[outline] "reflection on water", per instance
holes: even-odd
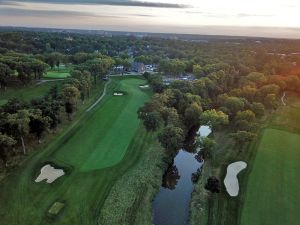
[[[172,190],[175,189],[176,186],[180,177],[179,174],[178,170],[176,166],[177,165],[173,165],[168,168],[163,177],[162,187]]]
[[[202,137],[207,137],[212,131],[210,127],[208,126],[201,126],[197,132],[197,136],[198,135]]]
[[[196,153],[194,146],[194,135],[191,134],[191,140],[188,140],[186,147],[188,151],[184,150],[180,150],[177,155],[174,159],[173,165],[169,167],[164,176],[163,179],[162,185],[159,192],[155,198],[153,202],[153,221],[154,225],[184,225],[188,223],[189,210],[189,206],[191,195],[193,189],[192,174],[196,172],[202,165],[201,156]],[[201,136],[207,136],[211,133],[211,129],[207,126],[201,126],[199,130]]]

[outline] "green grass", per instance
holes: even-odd
[[[62,79],[70,77],[70,73],[69,72],[59,71],[48,71],[46,75],[43,76],[43,78],[56,79]]]
[[[152,225],[152,201],[159,189],[162,177],[167,165],[162,159],[166,157],[165,152],[157,140],[157,133],[150,133],[141,128],[128,148],[137,148],[142,149],[143,153],[136,158],[137,163],[126,172],[116,183],[110,192],[101,210],[99,221],[100,225],[120,224],[125,225]]]
[[[123,158],[127,148],[138,126],[139,122],[136,113],[138,109],[148,97],[147,93],[140,91],[138,87],[139,81],[138,79],[126,79],[119,83],[115,82],[110,86],[114,86],[108,90],[107,94],[109,98],[105,103],[105,107],[100,108],[85,121],[85,126],[80,127],[66,142],[63,142],[63,147],[55,154],[55,158],[77,167],[82,171],[86,171],[99,169],[115,165]],[[128,93],[123,96],[113,96],[113,91],[116,89],[125,91]],[[70,157],[70,151],[72,151],[73,157]]]
[[[274,115],[267,129],[264,130],[257,146],[257,153],[248,177],[248,181],[245,184],[246,192],[243,198],[243,206],[240,217],[240,225],[265,224],[270,224],[274,225],[285,224],[294,225],[298,224],[300,194],[299,189],[300,189],[299,180],[300,176],[299,172],[300,166],[300,123],[300,106],[299,104],[300,100],[299,96],[293,93],[288,93],[287,100],[287,106],[279,108]]]
[[[139,136],[141,132],[136,112],[139,106],[149,98],[150,93],[142,91],[138,86],[142,80],[133,77],[127,79],[117,78],[109,85],[107,94],[97,107],[77,121],[59,137],[44,149],[31,155],[24,163],[9,176],[2,180],[0,184],[0,209],[1,223],[13,225],[42,224],[96,224],[105,200],[115,182],[135,164],[144,150],[140,144],[145,136]],[[34,181],[42,165],[50,162],[67,171],[66,175],[49,185],[44,182],[36,183]],[[54,202],[62,202],[66,205],[56,218],[47,218],[47,212]],[[126,91],[126,95],[119,97],[111,96],[115,89]],[[135,141],[134,136],[141,138],[139,142]]]
[[[9,99],[14,97],[28,101],[34,98],[42,97],[45,94],[49,91],[51,87],[57,84],[58,86],[62,85],[63,81],[54,81],[52,82],[47,82],[36,85],[24,86],[17,87],[13,88],[9,88],[8,87],[6,91],[1,91],[0,94],[0,106],[5,104]]]
[[[51,207],[48,212],[50,214],[56,215],[59,214],[60,211],[64,208],[64,204],[59,202],[55,202]]]
[[[60,65],[60,67],[58,68],[56,67],[47,71],[47,72],[43,77],[43,78],[50,79],[62,79],[70,77],[70,68],[71,66],[68,67],[64,65]]]
[[[241,222],[242,225],[262,225],[266,224],[279,225],[285,224],[294,225],[298,224],[298,217],[300,213],[299,203],[300,199],[300,186],[299,182],[300,176],[300,151],[300,135],[284,131],[272,129],[266,129],[263,134],[249,179],[247,186],[247,191],[244,206],[242,211]]]
[[[286,181],[287,175],[281,176],[287,171],[274,168],[272,157],[281,159],[283,163],[287,164],[295,161],[289,159],[294,153],[294,159],[299,161],[299,153],[295,152],[295,148],[299,149],[300,119],[300,96],[288,92],[287,99],[288,106],[280,107],[273,113],[268,115],[261,123],[262,130],[258,134],[257,141],[253,142],[250,146],[245,146],[242,152],[234,146],[228,135],[229,131],[224,130],[213,134],[217,143],[217,147],[212,161],[206,161],[205,167],[200,180],[195,187],[195,192],[193,193],[190,211],[190,225],[208,224],[211,225],[235,225],[239,224],[243,225],[258,224],[256,225],[277,224],[272,221],[261,223],[257,222],[255,217],[260,217],[268,208],[281,207],[276,203],[276,198],[284,198],[284,201],[290,201],[294,204],[287,195],[277,194],[278,188],[285,188],[287,192],[292,186],[287,188],[288,183],[296,185],[296,181]],[[272,186],[272,181],[267,181],[269,175],[264,175],[265,180],[258,180],[255,184],[257,188],[254,193],[252,189],[252,195],[259,194],[262,189],[270,199],[248,197],[248,178],[252,176],[252,170],[255,170],[256,160],[260,153],[260,145],[265,137],[264,130],[276,130],[276,132],[283,132],[283,136],[279,137],[275,135],[270,141],[276,143],[287,144],[283,147],[278,144],[278,149],[272,153],[270,160],[266,157],[264,161],[269,169],[279,172]],[[228,164],[240,160],[246,161],[248,164],[247,168],[239,174],[240,191],[239,196],[233,198],[228,195],[222,181],[221,189],[221,193],[212,195],[203,188],[208,177],[213,175],[219,177],[223,182]],[[252,214],[252,218],[248,219],[250,223],[241,223],[242,217],[243,206],[247,207],[247,203],[252,199],[253,198],[253,207],[257,208],[258,215]],[[291,176],[297,170],[298,166],[290,167],[292,165],[285,165]],[[296,223],[283,222],[280,219],[281,224],[289,224],[293,225]],[[284,185],[280,183],[281,178],[287,182]],[[261,168],[258,173],[263,176]],[[270,196],[268,192],[272,193],[272,197]],[[298,205],[294,210],[300,207]]]

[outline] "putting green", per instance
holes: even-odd
[[[52,225],[81,224],[85,225],[96,224],[103,204],[116,180],[137,163],[140,157],[144,152],[145,144],[153,141],[153,137],[140,126],[137,117],[137,110],[149,97],[151,93],[140,89],[139,84],[144,80],[132,77],[130,78],[114,78],[108,86],[107,94],[93,110],[87,113],[78,121],[74,121],[73,125],[58,137],[45,148],[35,152],[18,168],[0,182],[0,210],[1,224],[18,225],[30,225],[35,224]],[[49,162],[65,170],[66,174],[50,184],[44,182],[36,183],[34,181],[38,175],[42,166]],[[63,202],[65,205],[58,215],[49,217],[49,210],[55,202]],[[123,96],[113,96],[114,90],[121,90],[127,93]]]
[[[65,78],[70,77],[70,73],[68,72],[51,71],[50,71],[48,72],[47,73],[47,74],[42,77],[47,78],[58,79],[62,79]]]
[[[300,135],[275,129],[266,129],[264,132],[260,142],[256,158],[254,162],[253,169],[250,174],[247,186],[247,190],[241,217],[241,225],[265,225],[269,224],[276,225],[281,225],[286,224],[291,225],[295,225],[299,224],[300,206],[300,172]]]

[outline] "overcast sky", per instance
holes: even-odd
[[[300,0],[184,0],[24,0],[20,1],[4,0],[0,0],[0,26],[9,26],[44,27],[110,30],[157,32],[168,32],[201,34],[238,35],[300,38]]]

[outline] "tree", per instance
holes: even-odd
[[[80,95],[80,92],[76,87],[67,85],[68,86],[65,86],[62,92],[63,92],[63,96],[65,104],[65,110],[67,114],[69,119],[71,119],[71,114],[73,113],[75,106],[77,103],[78,99]]]
[[[77,102],[80,95],[80,93],[77,87],[72,86],[70,85],[66,85],[63,89],[62,91],[64,100],[66,101],[64,102],[68,102],[74,105],[76,105]]]
[[[256,72],[252,72],[246,76],[246,78],[247,80],[256,84],[259,84],[265,82],[267,80],[264,74],[262,73]]]
[[[53,99],[57,99],[59,95],[58,90],[58,86],[56,85],[52,85],[47,94],[47,96],[49,96]]]
[[[147,131],[154,131],[158,129],[161,125],[162,123],[162,119],[159,113],[155,111],[154,112],[146,113],[148,114],[144,117],[143,122],[144,125]]]
[[[16,69],[18,73],[18,77],[23,84],[25,85],[29,83],[32,79],[33,70],[30,62],[25,62],[21,61],[17,63]]]
[[[258,102],[254,102],[251,106],[252,111],[260,118],[260,117],[264,116],[265,112],[265,108],[263,104]]]
[[[159,93],[163,92],[164,88],[164,86],[163,81],[161,76],[153,75],[152,75],[149,80],[150,85],[151,85],[154,92]]]
[[[216,130],[222,126],[226,125],[230,122],[229,121],[228,115],[221,111],[218,111],[214,109],[210,110],[207,110],[202,113],[200,117],[200,124],[207,125],[208,125],[213,129],[211,130]]]
[[[10,125],[11,131],[16,137],[20,138],[23,150],[23,153],[26,154],[26,148],[24,140],[24,138],[29,132],[29,126],[30,118],[30,114],[28,110],[22,109],[24,110],[19,110],[17,113],[13,114],[9,114],[7,118]]]
[[[270,94],[275,96],[276,99],[276,95],[277,97],[280,91],[280,87],[279,86],[274,84],[269,84],[271,85],[267,85],[263,86],[258,90],[257,94],[258,100],[259,98],[260,102],[263,102],[267,95],[271,95]]]
[[[245,131],[239,131],[230,135],[235,141],[236,143],[239,147],[243,147],[243,146],[248,144],[250,142],[255,139],[257,135],[251,132]]]
[[[97,58],[89,60],[88,60],[83,64],[81,64],[78,68],[78,69],[85,70],[89,71],[94,78],[94,84],[96,84],[98,75],[99,76],[102,77],[107,74],[108,71],[110,70],[114,63],[114,61],[112,58],[108,57],[105,57],[101,58]]]
[[[46,70],[48,66],[47,64],[39,60],[35,59],[34,59],[31,64],[31,67],[35,77],[35,79],[41,79],[41,78],[46,71]]]
[[[6,89],[8,78],[11,76],[12,72],[12,71],[6,64],[0,63],[0,89],[4,88],[5,89]]]
[[[184,113],[184,121],[188,129],[193,128],[191,127],[195,126],[199,125],[199,119],[202,112],[202,108],[197,103],[193,103],[188,107],[187,107]]]
[[[177,127],[181,127],[181,123],[178,112],[177,111],[175,108],[162,107],[160,111],[161,116],[164,121],[164,125],[166,126],[168,125],[172,125]]]
[[[7,159],[10,153],[11,148],[17,143],[15,139],[5,134],[2,134],[0,131],[0,156],[6,167],[7,165]]]
[[[235,115],[236,113],[244,108],[244,102],[241,98],[235,97],[229,97],[225,100],[224,105],[229,111],[231,115]]]
[[[206,186],[205,184],[205,189],[206,189],[213,193],[219,193],[220,191],[220,182],[216,177],[212,176],[208,178],[207,181]]]
[[[32,108],[37,110],[41,110],[43,118],[44,117],[48,117],[49,118],[49,122],[48,120],[51,129],[55,129],[60,121],[61,101],[56,98],[49,99],[49,95],[46,95],[46,97],[42,99],[33,99],[31,102],[31,106]]]
[[[213,139],[206,137],[198,137],[197,144],[201,149],[200,152],[203,158],[206,159],[211,158],[212,154],[213,151],[216,145],[216,143]]]
[[[42,111],[38,109],[31,112],[31,113],[29,125],[30,129],[30,133],[31,133],[35,134],[40,143],[40,139],[43,133],[48,129],[50,121],[50,118],[42,115]]]
[[[22,109],[27,108],[29,107],[27,103],[14,97],[10,99],[9,99],[7,103],[6,104],[2,106],[2,111],[6,113],[12,114],[17,112],[17,111]]]
[[[167,152],[172,153],[170,154],[174,153],[181,148],[182,148],[184,139],[184,133],[182,129],[178,127],[176,127],[169,125],[171,126],[166,126],[163,130],[158,136],[159,141],[164,148],[165,148]]]
[[[249,110],[244,110],[246,111],[241,111],[237,112],[235,119],[237,121],[241,120],[245,120],[249,122],[250,123],[254,121],[255,119],[255,113],[253,111]]]
[[[51,53],[54,55],[55,59],[55,64],[58,70],[59,70],[60,65],[62,61],[64,61],[65,56],[62,54],[58,52],[54,52],[56,53]]]
[[[272,109],[276,109],[278,106],[278,102],[275,94],[269,94],[264,98],[264,102],[267,108]]]
[[[194,65],[193,66],[193,74],[198,78],[200,78],[202,74],[203,70],[202,72],[202,67],[198,64]]]
[[[131,62],[130,59],[126,58],[124,59],[122,59],[121,64],[123,66],[122,75],[124,74],[124,71],[128,71],[131,66]]]
[[[92,82],[91,75],[88,71],[85,71],[73,70],[71,73],[72,78],[76,79],[78,82],[77,86],[76,86],[79,90],[81,95],[81,99],[83,100],[90,95],[90,90],[92,86]]]

